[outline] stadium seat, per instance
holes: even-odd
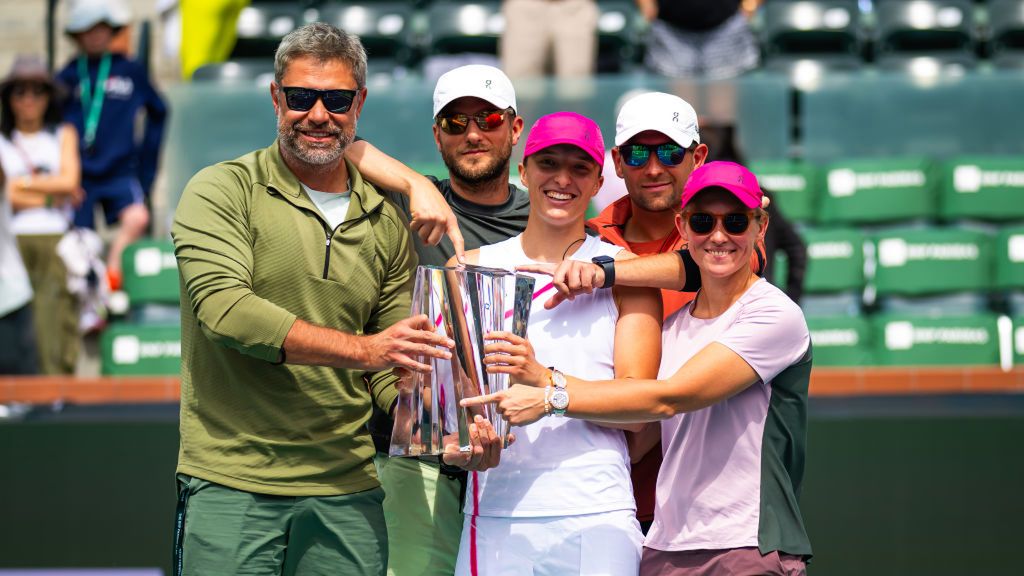
[[[237,37],[235,46],[231,54],[231,59],[256,58],[264,58],[272,60],[281,38],[296,28],[308,22],[316,21],[319,13],[313,8],[304,7],[302,3],[294,2],[254,2],[240,12],[236,27]]]
[[[268,87],[274,76],[274,66],[272,58],[259,58],[257,59],[242,59],[225,62],[206,64],[196,69],[191,79],[196,82],[213,82],[221,84],[255,84],[262,87]]]
[[[996,66],[1008,68],[1024,68],[1024,0],[989,0],[988,9],[990,33],[990,49],[993,61]]]
[[[911,312],[918,314],[965,315],[987,309],[987,297],[993,286],[993,253],[991,236],[981,231],[949,228],[906,228],[890,230],[876,235],[874,241],[877,259],[873,283],[882,311]]]
[[[881,365],[888,366],[937,365],[999,365],[999,344],[996,314],[983,313],[978,315],[949,317],[932,317],[885,314],[873,317],[873,328],[875,348],[875,360]]]
[[[762,8],[762,42],[767,60],[779,56],[798,54],[810,57],[827,55],[852,57],[859,60],[861,47],[859,8],[856,0],[810,0],[789,2],[768,2]]]
[[[756,175],[761,186],[772,192],[779,209],[789,220],[796,222],[807,222],[814,220],[816,209],[816,193],[820,189],[818,167],[808,163],[786,161],[768,162],[749,162],[750,169]]]
[[[975,157],[963,156],[952,159],[944,164],[940,196],[940,215],[947,219],[971,218],[995,221],[1024,220],[1024,156],[992,157]]]
[[[875,42],[876,52],[879,57],[894,53],[922,55],[973,53],[975,46],[975,27],[973,5],[967,0],[886,0],[875,3]]]
[[[861,231],[851,228],[831,228],[827,229],[803,229],[801,235],[807,248],[807,268],[804,279],[804,294],[800,305],[809,316],[850,317],[861,313],[865,283],[865,257],[864,252],[865,236]]]
[[[370,2],[353,4],[345,3],[327,3],[320,8],[319,19],[324,22],[330,23],[348,32],[358,35],[368,54],[368,71],[370,75],[392,73],[397,68],[404,68],[413,61],[412,36],[413,9],[408,2]]]
[[[822,223],[874,224],[914,219],[927,219],[935,216],[934,169],[930,161],[923,158],[881,158],[838,162],[827,166],[825,176],[825,192],[820,199],[818,219]]]
[[[461,2],[439,0],[430,4],[427,9],[428,29],[426,33],[426,44],[428,53],[437,54],[480,53],[496,55],[498,50],[498,41],[504,29],[504,19],[501,12],[501,3],[497,1]]]
[[[181,330],[179,325],[146,325],[122,323],[115,323],[107,327],[103,332],[100,339],[101,363],[102,375],[111,376],[163,375],[172,376],[180,375],[181,344]]]
[[[633,0],[598,0],[597,5],[600,11],[598,23],[598,50],[596,68],[597,73],[616,73],[627,72],[640,60],[642,52],[641,31],[645,24]]]
[[[862,317],[820,317],[809,315],[806,318],[813,347],[813,362],[815,367],[830,366],[869,366],[875,364],[871,325],[867,319]]]
[[[173,244],[168,240],[139,240],[127,246],[123,253],[122,259],[124,291],[128,294],[132,306],[150,303],[172,304],[176,306],[179,302],[179,280]]]
[[[1013,318],[1013,363],[1017,366],[1024,366],[1024,313]]]
[[[1024,292],[1024,225],[1016,225],[1001,229],[997,234],[995,240],[995,288],[1002,290]]]

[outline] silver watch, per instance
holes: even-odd
[[[563,373],[551,367],[550,381],[553,388],[550,396],[551,414],[558,416],[563,416],[568,408],[569,400],[569,394],[566,388],[566,380]]]

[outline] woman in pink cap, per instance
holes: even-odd
[[[646,576],[803,574],[811,549],[798,505],[805,456],[807,396],[811,359],[809,332],[801,310],[784,293],[752,272],[748,263],[757,242],[763,240],[769,217],[761,207],[762,192],[753,173],[732,162],[711,162],[693,171],[682,195],[682,211],[675,222],[699,268],[702,286],[695,299],[666,321],[663,333],[664,356],[657,381],[600,380],[569,371],[565,374],[566,417],[624,423],[661,420],[664,461],[658,479],[654,524],[646,539],[640,574]],[[552,372],[537,360],[527,342],[502,332],[499,342],[488,346],[490,371],[510,373],[515,384],[507,391],[464,401],[464,406],[494,402],[513,426],[546,421],[546,388]]]
[[[598,423],[553,416],[516,431],[517,441],[502,454],[499,467],[470,474],[464,510],[466,514],[456,573],[462,575],[604,574],[630,576],[637,574],[644,539],[634,515],[635,507],[630,480],[626,430],[638,428],[631,425]],[[604,146],[599,128],[592,120],[575,113],[561,112],[541,117],[529,131],[519,172],[530,196],[530,212],[525,232],[511,239],[466,253],[468,263],[511,270],[520,264],[616,257],[622,249],[584,234],[584,218],[588,203],[601,187]],[[643,288],[618,288],[580,297],[557,309],[546,310],[542,304],[553,291],[550,279],[538,276],[527,332],[539,362],[591,380],[655,378],[660,358],[661,299],[657,291]],[[543,369],[548,395],[541,400],[549,413],[561,414],[566,406],[561,372]],[[629,380],[622,380],[624,389],[632,386]]]

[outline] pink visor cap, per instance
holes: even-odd
[[[748,208],[753,209],[761,207],[763,194],[755,175],[746,168],[733,162],[723,161],[717,161],[704,164],[692,172],[685,186],[682,195],[681,204],[683,208],[698,193],[706,188],[719,187],[728,190]]]
[[[604,142],[599,126],[592,120],[582,115],[572,112],[563,111],[543,116],[538,119],[531,128],[525,144],[524,158],[544,149],[559,144],[568,144],[578,147],[588,154],[603,169],[605,155]]]

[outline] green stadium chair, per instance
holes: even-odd
[[[803,229],[801,235],[807,248],[808,263],[804,279],[804,294],[800,305],[808,316],[834,317],[855,316],[860,314],[863,303],[863,295],[866,281],[864,273],[865,265],[864,246],[866,238],[861,231],[851,228],[832,228],[828,229]]]
[[[300,2],[255,2],[241,10],[236,26],[236,42],[231,54],[231,59],[260,58],[272,60],[280,39],[293,30],[309,22],[316,21],[318,17],[317,10],[305,6]]]
[[[973,53],[975,44],[974,11],[973,5],[967,0],[886,0],[875,4],[875,46],[879,56],[894,53],[922,55],[949,53]]]
[[[829,56],[844,56],[859,60],[861,47],[859,7],[856,0],[818,0],[793,2],[768,2],[761,9],[761,31],[763,48],[768,61],[776,57],[800,54],[808,57]]]
[[[1024,366],[1024,315],[1013,318],[1013,362],[1015,366]]]
[[[990,46],[993,63],[998,67],[1019,69],[1024,68],[1024,0],[989,0],[988,9],[990,32]]]
[[[971,157],[965,156],[952,159],[944,164],[940,194],[940,215],[946,219],[972,218],[994,221],[1024,220],[1024,156],[1006,157]]]
[[[957,52],[949,54],[936,53],[932,54],[902,53],[892,53],[883,55],[878,58],[877,65],[880,70],[902,74],[922,82],[936,82],[939,78],[957,75],[961,75],[967,70],[974,68],[977,64],[977,59],[975,55],[967,52]]]
[[[873,320],[875,358],[880,365],[889,366],[938,365],[999,365],[999,344],[996,314],[984,313],[979,315],[948,317],[929,317],[887,314],[876,316]]]
[[[822,223],[875,224],[905,220],[932,218],[936,213],[934,168],[929,160],[922,158],[882,158],[838,162],[827,166],[825,173],[825,193],[821,195],[818,220]]]
[[[806,318],[813,347],[813,362],[815,367],[830,366],[869,366],[875,364],[871,325],[869,321],[862,317],[827,317],[807,316]]]
[[[756,176],[761,186],[773,193],[779,209],[789,220],[796,222],[806,222],[814,220],[816,211],[816,196],[820,187],[818,167],[808,163],[785,161],[761,161],[749,163],[749,167]]]
[[[876,235],[874,239],[877,265],[874,280],[874,286],[880,299],[887,297],[900,298],[966,295],[961,301],[973,303],[965,310],[961,308],[957,313],[968,312],[982,301],[993,286],[993,249],[991,236],[981,231],[946,228],[904,229],[890,230]],[[944,306],[944,312],[953,313],[952,301]]]
[[[143,325],[124,323],[116,323],[108,326],[101,335],[100,341],[102,374],[108,376],[166,375],[173,376],[180,374],[181,348],[181,328],[176,325]]]
[[[995,288],[1002,290],[1024,291],[1024,226],[1014,226],[1000,229],[995,240]]]
[[[168,240],[139,240],[126,247],[122,257],[124,291],[128,294],[132,306],[150,303],[170,304],[177,305],[179,301],[179,279],[173,244]]]
[[[413,62],[412,33],[414,10],[408,2],[366,2],[354,4],[344,3],[327,3],[320,8],[319,21],[330,23],[348,32],[358,35],[368,54],[368,72],[371,76],[378,74],[393,74],[395,69],[403,69]]]
[[[429,54],[482,53],[496,55],[498,50],[498,41],[504,29],[504,19],[501,13],[501,2],[490,0],[474,2],[459,2],[441,0],[431,3],[427,8],[428,29],[425,37]]]
[[[598,0],[597,5],[600,12],[598,23],[598,52],[595,70],[599,73],[620,73],[630,71],[640,61],[643,50],[641,36],[642,31],[646,25],[633,0]]]
[[[198,68],[193,72],[192,81],[199,82],[215,83],[225,85],[237,85],[254,84],[265,89],[274,78],[274,66],[272,58],[260,58],[258,59],[242,59],[204,65]]]

